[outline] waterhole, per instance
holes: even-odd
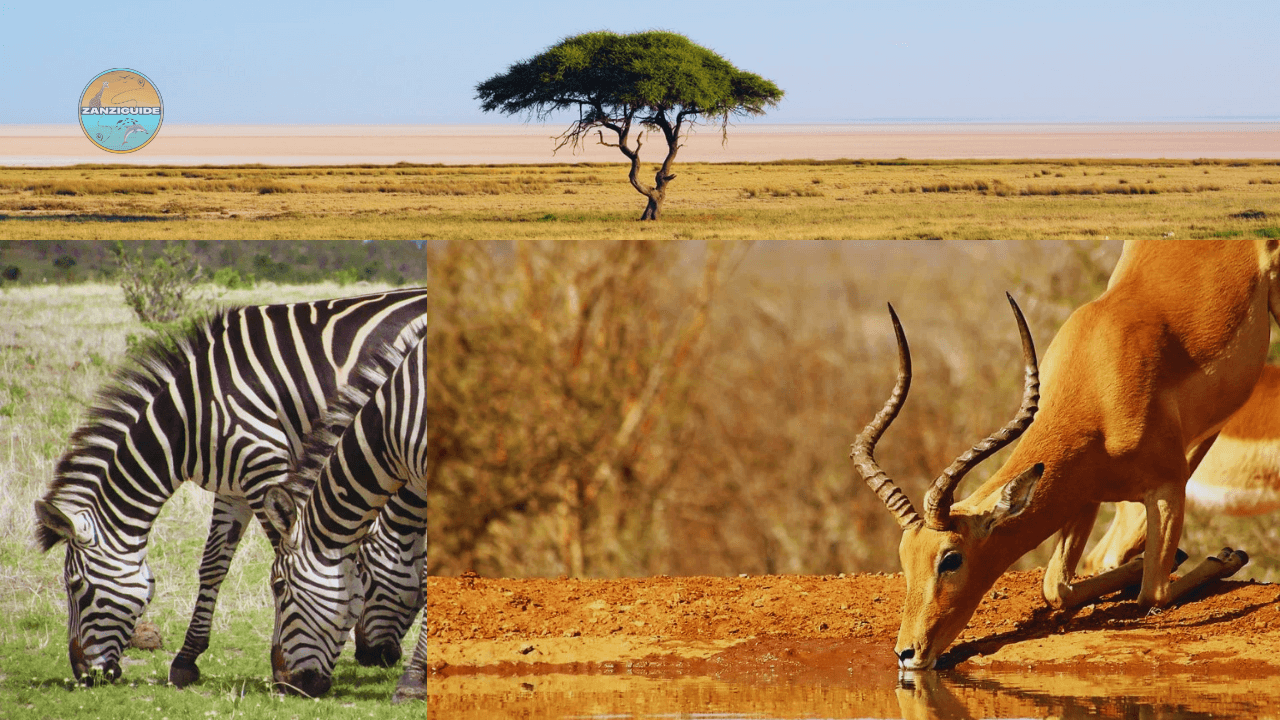
[[[432,718],[755,718],[1186,718],[1275,716],[1280,705],[1280,674],[1206,672],[1190,666],[1154,669],[1083,664],[1075,669],[1046,672],[962,667],[938,672],[902,673],[883,661],[883,649],[844,641],[781,641],[757,640],[702,657],[660,656],[622,662],[524,663],[435,667],[428,681],[428,712]]]

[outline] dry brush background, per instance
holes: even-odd
[[[826,573],[897,570],[898,526],[851,469],[847,446],[888,396],[897,367],[885,302],[893,301],[912,344],[915,378],[905,409],[876,452],[886,468],[918,501],[924,487],[951,459],[1010,418],[1020,399],[1021,377],[1016,329],[1003,295],[1010,290],[1024,308],[1041,353],[1072,309],[1102,292],[1120,248],[1113,241],[1073,243],[837,243],[825,242],[701,243],[441,243],[428,246],[432,313],[430,332],[429,573],[451,575],[470,570],[489,576],[619,576],[763,573]],[[1280,538],[1264,519],[1232,520],[1192,515],[1182,545],[1195,554],[1233,543],[1253,553],[1249,576],[1270,578]],[[976,470],[964,484],[971,489],[999,466],[1007,451]],[[1044,563],[1048,547],[1023,559],[1020,568]]]

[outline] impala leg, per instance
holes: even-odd
[[[1092,575],[1107,569],[1118,567],[1143,552],[1147,534],[1146,507],[1140,502],[1121,502],[1116,504],[1116,512],[1111,524],[1097,544],[1085,557],[1080,569],[1081,574]],[[1187,455],[1188,469],[1193,474],[1219,436],[1214,434],[1200,443]]]
[[[1138,583],[1148,576],[1144,570],[1147,558],[1133,558],[1116,568],[1094,576],[1071,582],[1072,563],[1079,558],[1097,510],[1096,504],[1092,510],[1082,515],[1063,531],[1053,557],[1046,572],[1044,590],[1045,599],[1052,606],[1058,609],[1079,607]],[[1168,570],[1163,573],[1166,583],[1169,573],[1186,559],[1186,554],[1176,548],[1177,537],[1174,542],[1174,555]],[[1142,509],[1141,505],[1134,504],[1137,508]],[[1147,526],[1145,522],[1138,527]]]
[[[183,687],[197,681],[201,675],[195,661],[208,647],[212,619],[221,583],[225,578],[231,562],[252,513],[248,504],[243,498],[228,498],[216,494],[214,501],[208,536],[199,571],[199,591],[183,645],[171,663],[169,679],[176,687]]]
[[[1141,605],[1154,608],[1162,608],[1171,603],[1169,575],[1173,568],[1181,533],[1185,500],[1185,488],[1183,482],[1161,485],[1149,493],[1145,500],[1148,527],[1143,577],[1139,600]]]
[[[1248,555],[1243,551],[1225,548],[1216,556],[1208,557],[1187,574],[1171,584],[1169,590],[1169,601],[1173,602],[1193,590],[1214,580],[1229,577],[1243,567],[1249,560]]]
[[[1106,532],[1085,558],[1080,568],[1081,575],[1093,575],[1105,570],[1118,567],[1142,552],[1146,538],[1146,509],[1141,503],[1129,502],[1121,502],[1116,504],[1115,514]]]
[[[1096,519],[1099,504],[1091,504],[1060,531],[1054,553],[1045,572],[1043,587],[1043,596],[1049,605],[1059,610],[1079,603],[1074,602],[1076,593],[1072,583],[1076,567]]]

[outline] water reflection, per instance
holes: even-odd
[[[1128,718],[1155,719],[1268,716],[1280,705],[1279,677],[1241,678],[1192,674],[1052,673],[941,672],[904,675],[895,679],[851,673],[839,679],[826,675],[819,681],[722,679],[664,674],[657,676],[634,669],[612,674],[543,674],[475,673],[429,677],[428,711],[431,718],[716,718],[894,718],[942,720],[977,718]]]

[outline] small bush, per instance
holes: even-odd
[[[743,197],[751,198],[764,197],[768,196],[777,198],[798,197],[824,197],[825,193],[821,190],[814,187],[785,188],[769,186],[761,188],[742,188]]]
[[[256,253],[252,260],[255,276],[271,282],[281,283],[288,282],[294,279],[294,269],[289,263],[275,260],[269,253]]]
[[[118,242],[115,249],[119,265],[118,274],[126,303],[144,323],[151,322],[170,323],[190,314],[192,302],[191,293],[202,274],[201,268],[183,244],[169,244],[160,256],[148,262],[139,247],[132,255],[122,242]]]
[[[333,279],[339,286],[344,287],[348,285],[353,284],[359,280],[359,271],[354,268],[345,268],[338,271],[333,274]]]
[[[1234,213],[1229,216],[1234,219],[1251,220],[1262,220],[1267,218],[1267,213],[1260,210],[1245,210],[1240,212]]]
[[[224,267],[215,272],[212,279],[214,284],[225,289],[231,290],[252,288],[256,283],[256,277],[252,274],[243,277],[237,269],[228,267]]]

